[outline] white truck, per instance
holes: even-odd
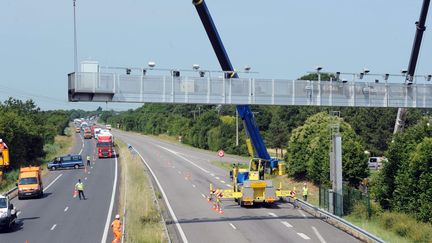
[[[8,230],[12,229],[16,221],[17,215],[16,209],[15,209],[13,204],[12,204],[7,196],[0,195],[0,229],[4,229]]]

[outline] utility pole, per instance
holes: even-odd
[[[416,32],[415,36],[412,50],[407,71],[406,76],[406,80],[405,80],[407,95],[413,91],[411,85],[413,81],[417,62],[420,50],[423,34],[426,29],[425,24],[428,11],[430,3],[430,0],[424,0],[423,3],[420,15],[419,20],[416,24]],[[394,128],[394,135],[398,132],[403,130],[408,110],[407,108],[398,108],[397,116]]]
[[[78,70],[77,50],[77,42],[76,19],[76,0],[73,0],[73,5],[74,29],[74,67],[75,77],[76,77]]]

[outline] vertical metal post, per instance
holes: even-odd
[[[318,102],[318,105],[321,106],[321,74],[322,73],[318,72],[318,100],[317,98]]]
[[[352,100],[352,106],[355,106],[356,102],[356,89],[355,80],[356,74],[353,74],[352,87],[353,96],[351,97],[353,97]]]
[[[174,83],[174,78],[172,74],[171,76],[171,101],[174,102],[175,100],[175,95],[174,86],[175,88]]]
[[[222,102],[225,104],[226,104],[226,79],[224,74],[223,83],[223,92],[222,90],[223,94],[223,98],[222,96],[223,100]]]
[[[140,84],[140,102],[143,102],[143,83],[144,75],[141,75]]]
[[[74,29],[74,72],[76,73],[78,72],[78,68],[77,51],[77,42],[76,19],[76,0],[73,0],[73,5]]]
[[[275,81],[276,80],[272,79],[272,100],[271,102],[274,106],[275,100]]]
[[[185,103],[188,103],[188,95],[189,81],[187,77],[184,79],[183,80],[184,85],[185,83],[184,87],[185,85]],[[180,84],[182,80],[182,79],[180,76]]]
[[[236,108],[236,146],[239,146],[239,129],[238,116],[238,112]]]
[[[292,83],[292,105],[296,104],[295,103],[295,84],[296,80],[293,80]]]
[[[163,76],[163,102],[166,102],[166,92],[167,94],[166,89],[166,76]]]
[[[209,73],[209,77],[207,79],[207,104],[210,103],[210,99],[211,87],[210,80],[211,82],[210,71]]]
[[[333,101],[332,99],[332,95],[333,79],[334,78],[330,77],[330,85],[329,100],[329,105],[332,106]]]

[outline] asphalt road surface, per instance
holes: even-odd
[[[220,214],[212,210],[212,205],[205,200],[209,190],[209,183],[213,183],[216,187],[225,189],[230,188],[229,174],[220,168],[211,164],[210,161],[220,160],[216,153],[196,149],[179,144],[175,144],[138,134],[118,131],[114,131],[114,136],[133,146],[139,153],[150,167],[151,170],[155,175],[163,190],[162,194],[166,195],[173,220],[172,225],[168,225],[169,230],[174,228],[178,237],[173,238],[173,242],[179,241],[188,242],[290,242],[345,242],[359,242],[355,238],[321,220],[317,219],[303,211],[293,208],[291,204],[284,203],[270,208],[241,208],[233,201],[223,201],[224,214]],[[225,159],[233,162],[238,160],[224,157]]]
[[[74,169],[51,171],[43,178],[44,190],[44,197],[40,199],[19,200],[15,198],[12,202],[19,212],[16,226],[11,232],[0,232],[0,243],[6,243],[48,243],[65,243],[69,242],[78,243],[100,243],[111,242],[112,236],[110,225],[113,218],[112,209],[116,207],[113,195],[116,164],[116,159],[98,159],[95,150],[95,139],[83,140],[80,134],[75,134],[76,142],[72,152],[81,153],[84,160],[88,154],[92,159],[91,167],[86,169]],[[74,186],[79,178],[85,183],[85,194],[88,200],[81,200],[73,197]]]

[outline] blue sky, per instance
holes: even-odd
[[[422,0],[336,0],[321,1],[275,0],[271,1],[245,0],[206,0],[232,62],[238,70],[249,64],[259,77],[296,79],[320,64],[327,71],[357,72],[367,67],[374,73],[396,73],[407,67],[415,31],[415,23],[418,19]],[[79,61],[89,58],[107,66],[144,66],[150,61],[155,61],[160,68],[174,68],[189,69],[197,62],[202,68],[214,70],[220,68],[191,0],[144,1],[140,0],[77,0],[78,56]],[[94,109],[100,105],[105,109],[106,104],[90,103],[67,103],[67,73],[73,72],[73,14],[72,1],[53,0],[33,1],[1,0],[0,6],[0,99],[3,100],[9,96],[20,98],[33,98],[42,109],[68,109],[75,108]],[[431,29],[426,29],[416,74],[432,74],[430,55],[432,50]],[[119,109],[136,108],[137,104],[108,104],[108,108]],[[432,17],[428,17],[426,25],[430,23]]]

